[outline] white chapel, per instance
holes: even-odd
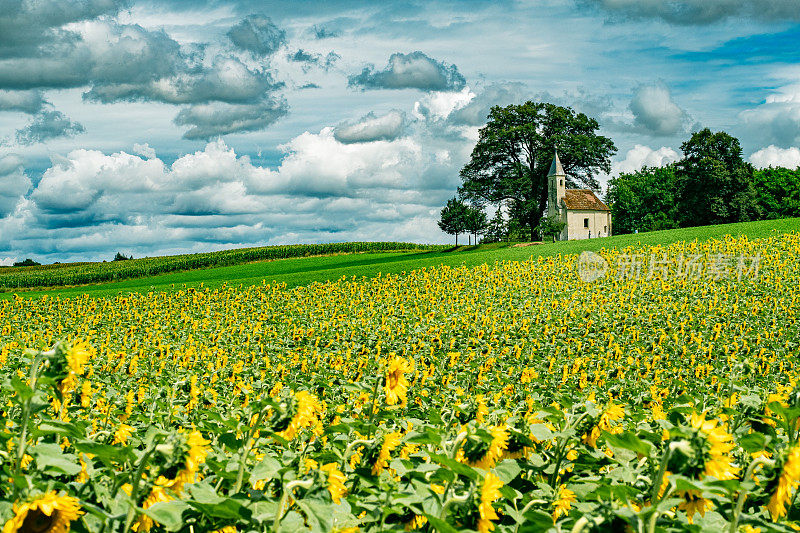
[[[557,240],[565,240],[584,239],[610,236],[612,231],[611,218],[611,212],[607,205],[602,202],[591,189],[566,189],[565,182],[567,177],[556,152],[548,173],[548,189],[547,216],[556,215],[566,224],[560,235],[557,236]]]

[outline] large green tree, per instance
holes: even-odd
[[[547,199],[547,176],[556,148],[568,178],[567,186],[583,186],[598,190],[599,184],[594,175],[599,171],[610,172],[610,158],[617,150],[611,140],[596,133],[599,128],[597,121],[568,107],[529,101],[521,105],[495,106],[491,109],[486,125],[479,130],[479,138],[468,163],[461,171],[462,185],[459,190],[463,197],[474,202],[498,204],[504,201],[508,202],[510,216],[530,229],[532,238],[544,213]]]
[[[759,205],[762,211],[763,217],[769,219],[800,216],[800,167],[794,170],[786,168],[770,167],[754,171],[754,184]]]
[[[677,164],[677,194],[681,225],[685,227],[746,221],[759,218],[760,212],[753,183],[753,167],[742,159],[742,151],[738,139],[724,132],[714,132],[706,128],[693,134],[691,138],[681,145],[684,156]]]
[[[676,166],[671,164],[664,167],[645,167],[635,172],[625,173],[609,180],[606,200],[612,212],[614,232],[619,234],[674,228],[678,227],[678,209],[676,203]]]

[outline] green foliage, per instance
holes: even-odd
[[[477,245],[477,238],[479,234],[483,234],[487,227],[488,223],[486,214],[480,206],[468,206],[465,216],[465,230],[475,236],[475,242]]]
[[[497,209],[495,215],[488,222],[484,234],[482,242],[485,243],[492,243],[504,241],[508,239],[508,225],[502,213],[502,209]]]
[[[768,167],[768,168],[754,171],[754,184],[759,205],[764,218],[771,219],[800,216],[800,168],[794,169]]]
[[[560,234],[566,225],[566,224],[559,215],[549,215],[541,219],[536,231],[541,235],[552,238],[551,240],[555,241],[557,236]]]
[[[446,233],[451,235],[455,235],[455,244],[458,245],[458,235],[463,232],[467,231],[467,227],[470,208],[462,201],[454,197],[448,201],[441,211],[438,223],[439,228]]]
[[[27,258],[21,262],[17,262],[13,263],[13,266],[18,267],[34,266],[38,266],[42,264],[40,263],[39,263],[29,258]]]
[[[119,261],[132,260],[133,256],[132,255],[129,257],[124,255],[119,252],[118,251],[113,259],[113,261]]]
[[[673,164],[663,167],[645,167],[633,173],[624,173],[610,180],[606,199],[612,211],[613,228],[616,234],[632,233],[636,230],[647,231],[677,228],[678,210],[676,203],[676,168]]]
[[[599,128],[597,121],[568,107],[557,106],[553,104],[529,102],[519,105],[495,106],[491,109],[487,123],[479,132],[479,138],[468,163],[460,172],[462,183],[460,193],[468,200],[493,203],[509,202],[510,216],[534,231],[545,209],[547,198],[547,176],[556,148],[566,174],[571,175],[567,185],[575,186],[579,184],[592,188],[598,188],[599,184],[593,176],[598,171],[610,172],[610,158],[617,150],[611,140],[595,133]]]
[[[753,166],[742,160],[742,151],[738,140],[724,132],[712,133],[710,129],[706,128],[693,134],[691,138],[680,146],[685,156],[677,164],[677,176],[676,185],[679,210],[678,214],[680,225],[686,227],[745,221],[757,219],[760,211],[756,202],[756,194],[753,185]]]

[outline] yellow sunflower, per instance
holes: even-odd
[[[774,522],[786,514],[786,504],[791,501],[791,492],[800,485],[800,445],[795,445],[789,450],[777,481],[777,484],[766,506]]]
[[[371,471],[373,475],[378,475],[388,466],[391,456],[390,452],[400,444],[402,439],[402,433],[394,431],[385,435],[375,462]]]
[[[571,508],[571,506],[577,499],[574,492],[566,488],[566,484],[563,484],[559,487],[556,499],[553,503],[554,510],[552,515],[554,524],[561,515],[566,516]]]
[[[142,509],[148,509],[157,503],[173,501],[173,499],[162,486],[155,486],[142,504]],[[141,514],[130,528],[137,533],[149,531],[154,526],[154,521],[147,515]]]
[[[713,503],[709,500],[702,497],[702,493],[700,491],[692,490],[680,491],[678,495],[684,498],[684,501],[678,505],[678,509],[686,512],[688,521],[691,525],[693,522],[693,517],[695,513],[699,513],[703,517],[707,511],[713,508]]]
[[[414,367],[413,362],[401,357],[394,357],[389,364],[385,377],[385,384],[384,388],[386,395],[386,403],[389,405],[395,405],[399,402],[404,407],[407,402],[407,391],[409,384],[405,374],[413,371]]]
[[[337,467],[337,463],[328,463],[319,468],[328,476],[328,487],[332,500],[335,504],[339,504],[342,498],[347,492],[344,482],[346,481],[346,477]]]
[[[277,434],[287,440],[293,440],[296,436],[299,430],[316,425],[318,421],[318,414],[322,412],[323,408],[317,397],[307,391],[298,391],[294,396],[296,404],[296,411],[288,426],[282,431]]]
[[[693,413],[691,417],[691,426],[705,436],[709,446],[708,453],[705,463],[704,474],[720,480],[736,479],[739,469],[733,465],[733,460],[729,453],[735,447],[732,435],[726,431],[722,426],[718,426],[716,420],[706,420],[704,414]]]
[[[480,533],[487,533],[495,529],[492,521],[499,518],[492,504],[501,496],[499,490],[503,485],[502,481],[490,471],[486,476],[483,484],[481,488],[479,508],[479,519],[477,524],[477,528]]]
[[[55,491],[51,491],[25,504],[19,505],[15,504],[13,508],[14,512],[14,517],[7,521],[3,529],[3,533],[10,533],[34,531],[42,533],[65,533],[69,531],[71,522],[78,519],[82,512],[77,498],[69,496],[58,495]]]
[[[505,451],[508,447],[509,437],[508,431],[504,425],[496,425],[489,429],[493,439],[483,455],[477,458],[467,456],[461,447],[456,455],[456,459],[471,466],[489,470],[502,458]]]
[[[175,492],[180,492],[184,484],[194,482],[196,475],[208,452],[208,445],[210,441],[205,440],[197,430],[185,434],[187,449],[182,467],[172,479],[160,475],[154,483],[158,486],[168,488]]]
[[[624,409],[622,405],[610,403],[602,413],[598,422],[583,438],[583,442],[592,448],[596,448],[596,442],[601,435],[601,431],[611,432],[613,428],[610,423],[624,418]]]

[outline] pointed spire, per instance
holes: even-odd
[[[557,151],[555,151],[555,155],[549,170],[548,176],[554,175],[561,176],[565,175],[563,168],[558,156]]]

